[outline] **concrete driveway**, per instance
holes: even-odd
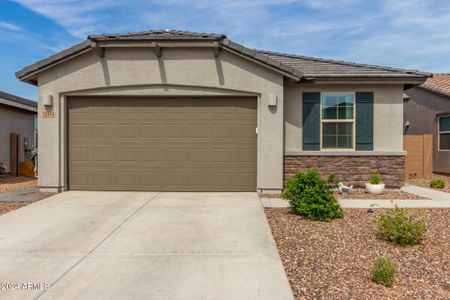
[[[56,195],[13,212],[0,216],[0,298],[13,299],[188,299],[294,299],[262,208],[256,193],[166,193],[134,192],[77,192],[73,191]]]

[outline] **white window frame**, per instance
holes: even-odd
[[[337,151],[339,152],[352,151],[356,151],[355,143],[356,145],[356,92],[345,92],[339,91],[341,92],[321,92],[320,95],[320,151],[329,152]],[[323,120],[322,118],[323,114],[322,107],[322,102],[323,96],[328,95],[335,95],[338,94],[343,94],[347,95],[349,94],[353,95],[353,119],[335,119],[329,120],[331,119]],[[323,148],[323,123],[352,123],[352,148]]]
[[[440,149],[440,137],[441,133],[450,134],[450,131],[445,131],[441,132],[440,129],[440,119],[443,117],[449,117],[450,119],[450,115],[442,115],[438,117],[437,135],[438,137],[438,151],[444,151],[442,152],[450,151],[450,149]]]

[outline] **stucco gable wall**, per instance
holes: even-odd
[[[169,84],[192,85],[248,91],[259,93],[262,83],[282,87],[283,81],[283,76],[262,66],[223,50],[219,54],[220,59],[216,61],[213,50],[205,48],[163,48],[161,59],[157,59],[153,52],[147,49],[125,48],[106,49],[104,60],[89,52],[45,71],[39,74],[38,83],[41,93],[52,91],[64,92],[103,87],[129,85]]]
[[[65,96],[74,94],[81,95],[172,95],[253,95],[258,98],[258,189],[281,189],[283,180],[283,76],[262,66],[223,50],[219,53],[219,58],[215,58],[213,50],[204,48],[163,48],[160,60],[149,49],[123,48],[121,49],[106,49],[104,60],[90,52],[79,56],[43,72],[38,76],[39,96],[39,120],[40,168],[39,187],[53,189],[65,186],[67,178],[65,176]],[[42,99],[51,94],[55,99],[53,108],[55,118],[42,118],[43,108]],[[271,109],[266,105],[270,94],[278,96],[278,107]]]

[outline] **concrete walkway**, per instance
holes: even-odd
[[[294,299],[262,208],[256,193],[169,193],[125,192],[64,192],[7,214],[0,216],[0,278],[3,283],[41,283],[44,290],[0,290],[0,298],[5,299],[263,299]]]
[[[429,188],[426,188],[413,185],[406,185],[401,188],[402,191],[414,194],[423,197],[429,198],[433,200],[442,201],[450,201],[450,193],[448,193]]]
[[[339,200],[339,202],[343,208],[392,208],[396,205],[400,207],[421,208],[450,208],[450,194],[445,192],[438,191],[431,189],[410,185],[406,185],[400,190],[423,197],[430,199],[425,200],[405,200],[401,199],[385,200],[350,199]],[[262,207],[288,207],[290,206],[288,201],[281,199],[261,199]]]

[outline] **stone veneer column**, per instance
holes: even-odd
[[[371,173],[377,172],[383,177],[383,181],[387,187],[400,187],[404,185],[405,175],[405,156],[319,156],[308,156],[286,155],[284,158],[284,180],[291,178],[297,171],[305,171],[315,166],[324,177],[335,171],[338,179],[346,184],[350,184],[355,186],[362,187],[370,180]]]

